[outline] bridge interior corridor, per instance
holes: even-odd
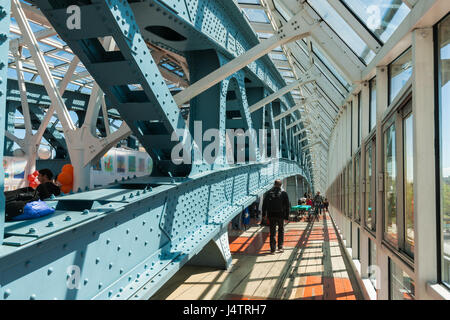
[[[450,300],[450,23],[450,0],[0,0],[0,162],[0,300],[305,300]],[[235,222],[262,214],[266,192],[281,184],[289,199],[270,207],[273,213],[314,209],[320,203],[328,209],[317,221],[291,220],[286,226],[284,251],[270,254],[269,229],[253,221],[245,231],[232,228]],[[45,185],[56,192],[43,192]]]
[[[325,213],[316,220],[309,221],[306,216],[297,222],[290,221],[286,226],[285,233],[284,252],[271,255],[269,241],[269,228],[260,225],[253,221],[250,228],[244,231],[230,230],[229,235],[230,247],[233,261],[229,270],[220,270],[209,267],[185,266],[177,272],[150,300],[363,300],[364,297],[338,238],[334,224],[329,214]]]

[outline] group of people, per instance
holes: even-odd
[[[302,197],[299,201],[298,199],[298,205],[307,205],[311,207],[311,208],[309,216],[310,218],[313,214],[316,219],[318,219],[319,214],[320,216],[324,211],[328,211],[328,208],[329,204],[328,199],[321,196],[320,192],[317,192],[315,196],[314,197],[310,194],[305,193],[303,199]]]
[[[49,169],[43,169],[39,171],[38,179],[40,183],[36,189],[29,187],[21,188],[16,190],[4,192],[5,198],[5,209],[6,221],[9,221],[13,218],[22,214],[25,206],[29,202],[41,200],[41,201],[49,199],[52,195],[57,196],[61,193],[60,187],[57,182],[53,178],[53,172]]]
[[[263,200],[262,213],[263,220],[267,217],[269,221],[270,237],[270,253],[275,254],[277,246],[279,253],[283,252],[284,238],[284,228],[285,222],[289,221],[290,209],[291,209],[288,194],[282,190],[282,180],[276,180],[273,187],[265,195]],[[324,210],[328,212],[328,200],[320,195],[318,191],[314,197],[305,193],[303,198],[298,201],[298,205],[307,205],[311,206],[310,215],[314,212],[314,216],[318,219],[319,214],[322,214]],[[278,227],[278,238],[276,240],[277,229]],[[278,240],[278,246],[277,245],[277,240]]]

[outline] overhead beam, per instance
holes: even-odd
[[[314,71],[309,71],[305,74],[303,76],[289,85],[283,88],[269,96],[265,98],[253,105],[249,107],[250,114],[251,113],[255,112],[263,107],[268,104],[282,96],[294,90],[299,87],[303,86],[316,80],[317,77],[321,75]]]
[[[348,24],[360,37],[367,45],[370,49],[377,53],[379,52],[382,46],[381,44],[365,26],[363,26],[353,13],[351,13],[347,7],[341,1],[337,0],[327,0],[328,2],[333,8]]]
[[[298,104],[284,112],[274,118],[274,120],[275,122],[280,120],[291,114],[296,111],[301,109],[302,107],[318,100],[318,98],[316,97],[308,97],[305,101]]]
[[[287,125],[286,129],[290,129],[300,124],[305,120],[302,119],[300,119],[296,121],[288,125]]]
[[[270,38],[263,41],[254,47],[205,77],[190,86],[181,92],[174,96],[175,103],[179,106],[189,102],[193,98],[227,78],[256,60],[269,53],[275,48],[281,45],[294,41],[299,40],[310,35],[311,31],[319,24],[316,21],[311,24],[306,23],[301,17],[301,13],[299,13],[289,21],[286,25]]]

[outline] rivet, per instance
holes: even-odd
[[[28,232],[30,234],[34,234],[36,232],[35,228],[30,228]]]
[[[83,215],[85,215],[89,214],[89,210],[87,209],[86,208],[83,212]]]
[[[70,216],[66,216],[65,220],[63,221],[71,221],[71,217]]]

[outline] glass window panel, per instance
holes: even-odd
[[[244,11],[247,17],[250,22],[263,23],[270,23],[269,19],[268,19],[267,15],[264,10],[260,9],[255,9],[243,8]]]
[[[253,4],[258,5],[260,4],[260,0],[238,0],[238,3],[241,4]]]
[[[357,238],[356,245],[356,249],[357,253],[356,258],[358,260],[360,260],[360,229],[358,228],[355,229],[357,230],[356,233]]]
[[[279,0],[273,0],[273,1],[275,8],[280,15],[287,21],[289,21],[292,17],[290,13],[285,10],[283,6],[280,5]]]
[[[361,97],[361,93],[358,93],[358,142],[357,144],[358,148],[360,147],[362,138],[362,124],[361,126],[362,114]]]
[[[351,218],[353,218],[353,199],[354,195],[353,190],[354,186],[353,173],[353,169],[352,162],[350,162],[350,164],[348,166],[348,179],[349,183],[348,192],[349,192],[348,199],[349,197],[348,216]]]
[[[335,68],[334,64],[330,62],[330,61],[315,44],[312,47],[313,52],[320,60],[333,74],[341,83],[348,91],[351,87],[351,86],[344,78],[340,72]]]
[[[372,230],[375,225],[374,217],[375,209],[372,202],[372,194],[373,192],[372,185],[373,155],[373,150],[372,143],[369,144],[366,150],[366,191],[365,195],[366,207],[366,219],[365,219],[367,227]]]
[[[399,267],[389,258],[390,263],[389,267],[390,269],[389,279],[390,287],[390,300],[414,300],[415,290],[415,285],[413,279],[409,277],[407,273],[406,273]]]
[[[365,0],[343,0],[345,3],[359,18],[382,42],[386,42],[395,31],[411,10],[400,0],[373,0],[369,1]]]
[[[384,181],[385,187],[384,185],[385,227],[385,239],[390,242],[395,246],[398,246],[397,232],[397,218],[396,214],[397,208],[396,173],[396,131],[395,124],[392,124],[385,133],[384,145],[385,147],[384,167],[385,177]]]
[[[414,257],[414,186],[413,157],[413,116],[412,114],[403,120],[404,134],[404,191],[405,197],[404,201],[405,219],[405,251],[412,257]]]
[[[410,49],[399,57],[399,58],[389,65],[389,93],[390,91],[389,99],[389,103],[391,103],[405,85],[410,78],[412,74],[413,70],[412,57],[412,50]]]
[[[450,126],[448,125],[450,120],[450,15],[438,26],[438,47],[439,62],[438,65],[439,73],[440,125],[440,144],[441,148],[440,152],[441,180],[440,188],[441,200],[441,218],[442,234],[441,238],[444,242],[442,245],[443,250],[442,263],[442,281],[450,286],[450,140],[447,138],[450,137]]]
[[[376,126],[376,118],[377,94],[376,90],[377,86],[376,78],[375,78],[370,81],[369,86],[370,84],[370,111],[369,115],[370,119],[370,127],[369,125],[370,131]]]
[[[287,61],[287,59],[285,55],[284,54],[270,53],[269,54],[269,55],[272,59],[277,60]]]
[[[347,179],[346,170],[345,167],[342,176],[343,181],[342,184],[342,208],[345,215],[347,211]]]
[[[333,8],[328,2],[327,0],[313,0],[315,1],[308,0],[309,3],[316,11],[338,35],[352,50],[368,64],[372,60],[375,55],[372,50],[369,49],[366,44],[353,29]]]
[[[349,141],[350,151],[350,156],[352,156],[353,152],[353,101],[351,101],[350,104],[350,117],[348,121],[349,121],[350,125],[350,137]]]
[[[272,37],[274,35],[270,33],[263,33],[257,32],[258,37],[263,39],[267,39]]]
[[[358,155],[355,159],[355,218],[356,222],[361,220],[360,213],[360,156]]]

